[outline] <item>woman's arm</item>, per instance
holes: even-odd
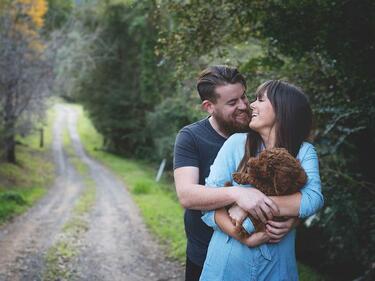
[[[270,238],[266,232],[257,232],[251,235],[242,234],[240,230],[242,228],[239,226],[235,226],[232,221],[226,209],[222,208],[215,211],[215,219],[216,223],[221,230],[233,238],[246,245],[250,247],[255,247],[267,242]]]
[[[299,153],[303,154],[300,161],[301,161],[301,165],[307,174],[308,180],[305,186],[301,190],[301,191],[292,195],[287,196],[269,197],[278,205],[280,212],[280,216],[298,216],[301,218],[305,218],[310,216],[317,212],[324,204],[324,199],[321,190],[321,184],[319,172],[319,166],[317,154],[312,144],[305,144]]]
[[[291,195],[281,196],[270,196],[270,200],[271,198],[276,204],[279,208],[280,214],[279,213],[280,216],[289,217],[295,217],[299,216],[299,212],[301,204],[301,200],[302,194],[299,192],[296,193]]]

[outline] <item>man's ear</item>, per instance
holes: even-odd
[[[201,105],[202,109],[207,112],[208,112],[211,116],[214,111],[214,103],[208,100],[204,100]]]

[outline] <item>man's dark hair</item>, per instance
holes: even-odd
[[[238,83],[242,84],[245,89],[247,88],[245,78],[239,72],[236,68],[223,65],[218,65],[216,66],[212,66],[207,68],[201,72],[198,78],[197,87],[198,92],[200,97],[202,101],[207,100],[212,101],[210,102],[216,103],[216,101],[219,96],[215,91],[216,87],[229,84],[234,84]]]

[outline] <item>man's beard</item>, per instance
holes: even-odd
[[[250,108],[246,110],[238,110],[234,112],[229,120],[224,119],[224,118],[221,113],[216,112],[211,115],[215,118],[220,130],[224,133],[229,136],[235,133],[239,133],[248,132],[250,131],[249,125],[251,118]],[[236,121],[236,115],[237,115],[242,113],[246,113],[248,117],[248,121],[241,123]]]

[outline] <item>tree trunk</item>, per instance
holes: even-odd
[[[5,148],[5,153],[6,161],[10,163],[14,163],[16,162],[15,147],[15,136],[14,134],[15,130],[14,126],[14,122],[11,122],[7,124],[6,123],[5,130],[6,135],[4,140]]]
[[[42,127],[40,130],[40,146],[39,144],[40,148],[42,148],[44,147],[44,130]]]
[[[5,135],[4,139],[5,157],[6,161],[10,163],[15,163],[16,161],[15,148],[15,131],[16,119],[13,112],[14,111],[13,100],[12,101],[13,95],[9,95],[7,98],[7,101],[4,108],[4,130],[5,128],[4,135]]]

